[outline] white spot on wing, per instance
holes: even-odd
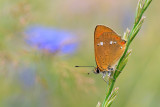
[[[119,48],[122,49],[124,47]]]
[[[114,43],[112,42],[114,41],[110,41],[110,44]]]
[[[115,42],[117,41],[113,42],[115,44],[118,42]]]
[[[100,42],[100,45],[103,45],[103,42]]]

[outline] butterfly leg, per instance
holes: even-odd
[[[116,70],[121,73],[121,71],[117,69]]]
[[[112,71],[107,71],[109,77],[111,77],[112,73]]]
[[[111,77],[113,73],[114,69],[112,68],[110,67],[112,66],[108,66],[108,70],[107,73],[108,71],[108,76]]]
[[[116,70],[121,73],[121,71],[117,69]],[[119,65],[114,65],[117,67]]]
[[[114,80],[115,82],[115,80],[113,76],[114,69],[109,66],[108,65],[108,70],[110,70],[106,72],[108,72],[108,76],[109,78]]]
[[[107,84],[109,83],[105,80],[106,72],[103,72],[102,74],[102,78]]]
[[[105,80],[106,72],[108,73],[108,78],[113,79],[115,82],[115,79],[111,76],[113,72],[114,71],[106,71],[102,73],[102,78],[108,85],[109,83],[109,81]]]
[[[108,83],[104,78],[102,75],[103,80],[108,84]]]
[[[115,78],[112,76],[107,76],[114,81],[115,81]]]

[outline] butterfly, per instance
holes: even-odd
[[[110,28],[103,25],[97,25],[94,32],[94,45],[95,59],[97,67],[95,68],[94,73],[99,74],[97,73],[101,73],[103,74],[103,78],[105,77],[106,73],[107,72],[111,74],[115,65],[120,58],[123,54],[125,50],[126,45],[126,41],[124,40],[118,35]],[[75,66],[78,67],[94,67],[92,66]]]
[[[113,68],[116,63],[120,58],[123,54],[125,49],[126,43],[126,41],[124,40],[119,36],[111,29],[110,28],[103,25],[97,25],[95,29],[94,36],[94,43],[95,59],[96,63],[97,67],[96,67],[94,72],[97,73],[103,73],[105,77],[106,72],[113,71]]]

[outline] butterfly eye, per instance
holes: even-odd
[[[99,73],[100,72],[98,68],[96,69],[96,73]]]

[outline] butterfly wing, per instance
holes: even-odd
[[[116,34],[113,30],[105,26],[101,25],[97,25],[95,29],[94,36],[94,41],[95,57],[96,63],[101,72],[106,71],[108,71],[108,67],[112,67],[119,59],[122,55],[125,49],[125,43],[126,43],[125,41],[121,39],[121,37]]]

